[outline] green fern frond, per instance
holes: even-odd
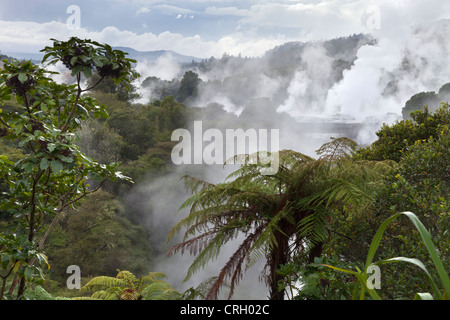
[[[312,213],[301,219],[298,224],[298,229],[300,234],[299,237],[305,237],[314,244],[321,243],[326,239],[328,235],[326,217],[326,211],[322,210],[317,210]]]
[[[219,231],[203,248],[202,250],[194,260],[189,268],[186,276],[184,280],[186,281],[195,273],[203,268],[208,262],[217,258],[220,252],[222,245],[229,239],[225,231]]]
[[[146,282],[152,282],[163,279],[167,278],[167,275],[161,272],[149,272],[147,275],[141,278],[140,279]]]
[[[99,300],[118,300],[120,295],[120,294],[123,290],[119,288],[110,288],[107,290],[101,290],[94,292],[91,296],[92,299]]]
[[[127,280],[114,277],[104,276],[99,276],[90,280],[86,285],[81,288],[81,290],[90,291],[96,291],[110,288],[119,287],[126,287],[128,284]]]
[[[142,296],[144,300],[177,300],[181,298],[182,294],[175,290],[171,285],[164,281],[158,280],[152,283],[145,287],[145,288],[142,292]]]
[[[356,150],[357,144],[354,140],[345,137],[341,137],[337,138],[331,137],[331,141],[322,145],[316,152],[318,154],[322,156],[320,157],[331,159],[329,160],[334,160],[338,158],[346,157],[351,154]]]

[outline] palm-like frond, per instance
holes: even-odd
[[[139,300],[143,299],[158,300],[170,300],[179,299],[182,295],[169,284],[161,279],[166,278],[165,273],[155,272],[150,272],[145,276],[138,278],[131,272],[124,270],[118,270],[117,277],[100,276],[92,279],[81,289],[87,291],[94,291],[89,299],[98,300]]]
[[[346,138],[333,138],[331,142],[323,145],[318,151],[320,157],[316,159],[291,150],[278,151],[279,163],[278,171],[272,175],[265,175],[260,172],[264,165],[257,163],[246,163],[228,176],[225,182],[215,185],[190,177],[183,177],[189,189],[194,191],[193,195],[182,204],[181,208],[190,208],[189,214],[175,225],[169,233],[168,240],[185,228],[184,238],[182,242],[173,246],[167,254],[188,250],[197,257],[188,270],[187,278],[200,270],[211,260],[217,258],[223,245],[240,235],[244,237],[241,244],[220,271],[205,298],[216,299],[221,286],[229,279],[231,295],[246,269],[264,257],[271,270],[268,278],[273,290],[277,289],[277,268],[293,255],[293,250],[301,249],[303,238],[314,244],[323,242],[328,235],[326,218],[330,210],[343,205],[364,208],[372,198],[374,188],[389,168],[389,164],[356,162],[348,156],[356,148],[356,142]]]
[[[90,280],[86,285],[82,287],[82,290],[89,291],[98,291],[100,290],[121,287],[126,287],[128,284],[127,280],[114,277],[104,276],[99,276]]]
[[[327,238],[328,232],[326,227],[327,223],[326,219],[327,211],[323,210],[315,210],[310,214],[301,219],[298,224],[298,228],[300,233],[300,237],[304,237],[308,239],[314,245],[321,243]]]
[[[169,284],[166,281],[156,280],[144,288],[141,294],[142,294],[144,300],[177,300],[183,296]]]

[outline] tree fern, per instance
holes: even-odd
[[[312,244],[320,244],[328,237],[326,218],[329,211],[344,206],[361,211],[370,201],[374,190],[390,165],[370,162],[356,162],[350,156],[357,144],[348,138],[333,138],[331,142],[323,145],[318,151],[318,159],[290,150],[279,150],[279,169],[274,175],[265,175],[261,173],[262,165],[258,163],[246,163],[230,174],[223,183],[213,184],[188,176],[183,177],[186,186],[194,193],[181,205],[181,209],[190,208],[189,213],[174,226],[168,236],[168,241],[184,229],[184,239],[172,247],[167,254],[183,253],[187,250],[197,256],[188,270],[187,278],[199,271],[210,261],[217,258],[223,245],[240,235],[244,237],[240,245],[223,267],[205,297],[209,299],[217,299],[221,286],[228,282],[230,286],[230,297],[245,271],[262,258],[266,259],[265,278],[270,289],[270,297],[276,299],[283,298],[283,292],[278,292],[278,283],[280,276],[276,271],[281,265],[286,263],[300,250],[305,250],[305,240]],[[312,250],[309,254],[321,254]]]
[[[182,295],[169,284],[161,279],[166,278],[165,273],[155,272],[150,272],[145,276],[138,278],[130,272],[125,270],[118,270],[117,277],[100,276],[92,279],[81,289],[93,293],[89,299],[100,300],[139,300],[143,299],[156,300],[160,300],[179,299]]]

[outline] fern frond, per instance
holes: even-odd
[[[222,231],[223,232],[216,232],[215,236],[204,246],[198,255],[194,260],[189,268],[186,276],[184,281],[186,281],[195,273],[203,268],[209,261],[217,258],[220,252],[222,246],[228,239],[226,232]]]
[[[223,286],[227,277],[231,278],[230,285],[229,299],[233,295],[235,287],[241,278],[242,274],[242,267],[245,260],[247,256],[249,248],[251,247],[260,234],[263,228],[262,226],[258,226],[254,232],[246,237],[238,248],[229,259],[225,265],[221,270],[218,276],[212,285],[205,298],[207,300],[211,299],[216,300],[218,297],[220,288]]]
[[[317,210],[312,213],[302,218],[298,223],[299,237],[305,237],[314,244],[317,244],[322,242],[326,239],[328,235],[326,218],[326,211],[322,210]]]
[[[215,185],[204,180],[200,179],[187,175],[186,175],[179,179],[184,181],[186,190],[190,190],[193,194],[205,188],[213,187]]]
[[[144,300],[176,300],[180,299],[182,295],[169,284],[166,281],[157,280],[152,283],[145,287],[145,288],[142,292],[142,296]]]
[[[357,144],[354,140],[345,137],[341,137],[337,138],[331,137],[331,141],[322,145],[316,152],[318,154],[323,158],[327,158],[329,160],[334,160],[339,158],[346,157],[350,155],[356,150]]]
[[[107,290],[101,290],[97,291],[92,294],[91,298],[95,300],[118,300],[120,295],[120,294],[123,290],[119,288],[110,288]]]
[[[149,272],[147,275],[141,278],[140,279],[145,282],[154,282],[154,281],[163,279],[167,278],[167,275],[161,272]]]
[[[104,276],[100,276],[92,279],[84,286],[80,289],[82,290],[89,291],[95,291],[103,289],[105,289],[117,287],[125,287],[129,284],[128,283],[125,279],[121,279],[114,277]]]

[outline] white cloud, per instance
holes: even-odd
[[[190,9],[180,7],[166,4],[160,4],[162,5],[158,5],[151,7],[154,9],[159,12],[163,14],[190,14],[194,13],[194,11]]]
[[[235,16],[242,16],[242,17],[250,15],[250,11],[246,9],[240,9],[236,7],[219,7],[213,6],[205,9],[204,12],[205,14],[209,15],[228,16],[226,15]]]
[[[140,7],[142,8],[138,9],[136,13],[138,14],[142,14],[151,12],[151,10],[149,8],[145,7]]]
[[[25,21],[0,21],[1,32],[0,37],[1,50],[7,51],[36,52],[51,43],[48,38],[67,39],[71,36],[90,38],[115,45],[129,46],[139,50],[158,50],[165,49],[199,57],[221,56],[225,52],[232,54],[241,54],[245,56],[257,56],[269,49],[286,41],[302,41],[326,39],[362,32],[370,32],[385,37],[402,39],[409,31],[411,22],[425,21],[450,16],[450,1],[430,0],[426,3],[418,0],[329,0],[291,1],[286,0],[276,1],[249,1],[245,5],[237,1],[207,1],[199,0],[158,2],[154,1],[132,0],[137,13],[169,14],[178,19],[193,19],[198,16],[197,23],[187,26],[188,35],[170,31],[139,33],[126,30],[120,30],[114,26],[109,26],[97,31],[84,29],[69,30],[63,22],[55,22],[40,23]],[[202,35],[202,19],[206,16],[219,16],[222,23],[240,16],[234,32],[214,38],[212,29],[211,20],[207,20],[208,38]],[[380,30],[371,30],[367,28],[367,9],[374,5],[380,7]],[[289,36],[284,35],[283,28],[290,29]],[[145,25],[151,30],[151,22],[144,21]]]
[[[257,56],[262,54],[273,47],[291,39],[280,37],[260,39],[254,39],[238,33],[226,36],[214,41],[206,40],[199,35],[191,36],[184,36],[178,33],[164,32],[157,34],[148,32],[139,34],[131,31],[121,30],[113,26],[109,26],[100,31],[90,31],[83,28],[75,30],[71,30],[63,23],[55,21],[43,24],[31,22],[0,21],[0,27],[4,32],[0,33],[0,42],[2,50],[12,52],[21,52],[36,53],[45,46],[51,45],[50,37],[62,40],[68,39],[72,36],[91,39],[115,46],[127,46],[141,51],[164,50],[172,50],[179,53],[204,58],[208,58],[212,56],[220,57],[226,52],[230,54],[241,54],[247,56]]]

